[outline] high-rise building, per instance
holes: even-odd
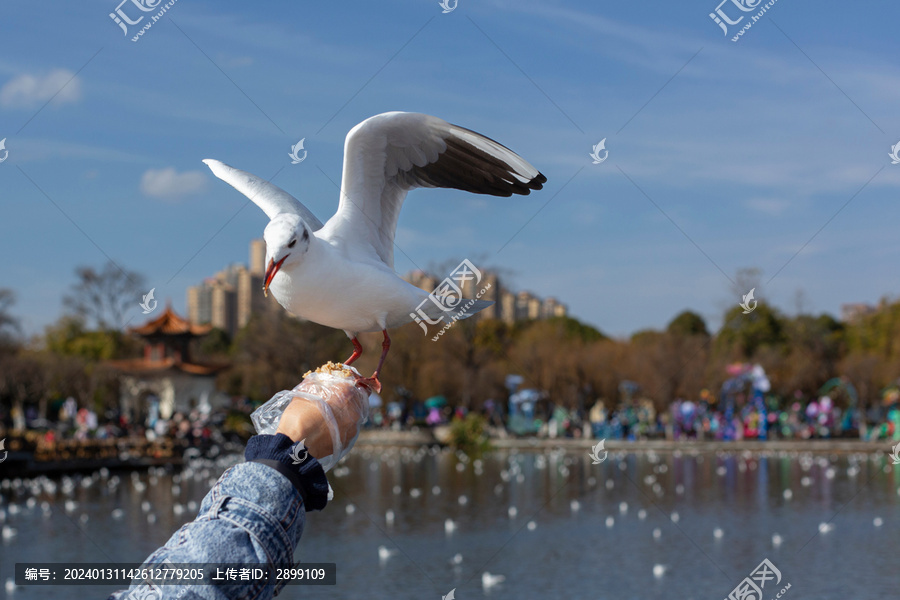
[[[495,273],[487,272],[483,276],[481,282],[475,287],[479,288],[469,297],[474,298],[480,291],[485,290],[478,299],[482,300],[494,302],[494,304],[479,312],[475,317],[480,320],[491,319],[498,319],[501,315],[500,297],[501,293],[499,278]]]
[[[219,284],[218,282],[212,286],[211,301],[211,319],[210,323],[213,327],[221,329],[227,332],[232,337],[236,332],[236,318],[237,314],[236,305],[236,293],[233,287],[226,284]]]
[[[495,302],[493,305],[479,312],[474,318],[479,320],[490,319],[498,319],[508,324],[524,320],[545,319],[567,315],[566,306],[554,298],[541,299],[527,291],[515,293],[504,287],[498,275],[492,271],[481,271],[481,280],[476,282],[474,276],[465,280],[460,287],[464,298],[472,299],[484,290],[479,299]],[[430,293],[443,281],[436,278],[420,270],[416,270],[407,274],[404,279],[410,283]]]
[[[565,317],[567,313],[567,309],[565,305],[559,302],[556,298],[550,297],[544,300],[541,309],[541,318],[546,319],[557,317]]]
[[[516,321],[516,295],[510,291],[503,288],[500,293],[500,299],[499,303],[500,307],[500,314],[499,318],[508,325],[513,325]]]
[[[525,291],[520,291],[516,296],[516,320],[533,320],[542,318],[541,305],[541,300],[529,292]]]
[[[878,309],[871,305],[864,303],[849,303],[841,305],[841,320],[846,323],[851,324],[859,323],[865,316],[875,313]]]
[[[262,289],[264,273],[265,242],[261,240],[253,240],[250,244],[250,268],[240,264],[231,265],[199,285],[187,288],[188,318],[190,322],[198,325],[207,324],[223,329],[232,337],[249,322],[252,315],[274,306],[274,299],[265,299]]]
[[[249,321],[252,315],[260,312],[270,305],[263,293],[262,289],[264,278],[262,274],[257,275],[245,269],[239,272],[237,290],[237,325],[238,329],[243,328]]]
[[[250,256],[249,271],[251,275],[263,277],[266,269],[265,261],[266,251],[266,242],[262,239],[255,239],[250,242]]]
[[[212,319],[212,288],[203,285],[189,287],[187,300],[188,308],[188,320],[192,323],[197,325],[210,323]]]

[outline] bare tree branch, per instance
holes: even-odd
[[[137,306],[146,290],[143,276],[137,273],[124,270],[110,260],[100,272],[91,267],[77,267],[76,272],[78,280],[71,288],[71,293],[63,297],[64,306],[87,323],[95,325],[97,329],[122,329],[127,311]]]

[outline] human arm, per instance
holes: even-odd
[[[204,499],[196,519],[182,526],[166,543],[147,558],[143,565],[195,565],[205,563],[274,566],[293,565],[293,555],[302,535],[306,511],[323,509],[327,501],[328,483],[318,458],[330,456],[338,446],[332,438],[335,431],[342,449],[356,436],[360,421],[358,392],[354,392],[352,379],[349,386],[338,386],[320,391],[329,399],[327,411],[307,396],[299,396],[293,399],[281,417],[276,435],[255,435],[248,443],[245,453],[246,462],[233,466],[224,473]],[[155,585],[145,582],[111,595],[111,599],[128,599],[197,598],[221,600],[232,598],[271,598],[281,586],[274,583],[225,581],[220,585]]]

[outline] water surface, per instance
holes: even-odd
[[[300,561],[337,563],[337,585],[329,587],[288,587],[279,598],[439,599],[455,587],[455,598],[722,599],[766,558],[783,574],[780,585],[766,584],[763,600],[771,598],[789,582],[791,587],[782,598],[885,599],[900,595],[896,557],[900,554],[900,469],[883,456],[778,454],[610,454],[605,462],[594,466],[586,453],[496,451],[475,462],[446,451],[359,448],[329,475],[336,495],[324,512],[308,514],[307,529],[295,556]],[[196,463],[181,475],[156,471],[135,476],[120,473],[118,486],[109,483],[116,474],[66,478],[53,492],[33,493],[5,482],[2,523],[17,533],[0,541],[0,579],[12,578],[14,562],[140,562],[191,517],[211,483],[229,462]],[[18,587],[7,598],[103,598],[113,587]],[[481,579],[484,572],[505,577],[503,583],[485,589]],[[388,549],[388,560],[379,559],[379,545]],[[388,510],[394,513],[393,525],[384,518]]]

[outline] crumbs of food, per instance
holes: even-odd
[[[353,371],[342,363],[335,363],[330,361],[315,370],[315,373],[335,376],[348,377],[353,377],[354,375]],[[313,373],[313,371],[308,371],[303,376],[304,379]]]

